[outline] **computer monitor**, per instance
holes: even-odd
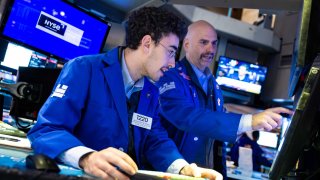
[[[17,70],[15,69],[0,65],[0,79],[1,83],[11,84],[15,84],[16,82],[16,80]],[[6,91],[2,89],[2,93],[1,91],[0,93],[3,97],[3,101],[1,105],[0,103],[0,108],[2,104],[3,105],[2,108],[8,110],[10,109],[12,101],[12,97]],[[1,104],[1,99],[0,102]],[[1,113],[1,109],[0,111]]]
[[[317,133],[319,133],[320,125],[319,121],[320,119],[320,97],[319,93],[320,87],[320,67],[316,62],[311,68],[307,77],[303,88],[290,123],[283,138],[282,138],[279,146],[279,150],[272,165],[269,176],[270,179],[279,179],[283,177],[294,176],[301,176],[298,178],[304,179],[311,175],[320,168],[320,163],[316,160],[320,152],[319,147],[315,157],[308,161],[308,153],[312,150],[317,149],[314,145],[320,142],[319,137],[317,137]],[[290,172],[294,172],[291,175]]]
[[[57,63],[57,59],[51,58],[43,54],[24,47],[10,42],[9,44],[8,42],[7,48],[6,48],[3,61],[2,60],[1,65],[17,70],[19,66],[26,67],[31,67],[52,68],[56,68]]]
[[[256,94],[260,94],[264,82],[266,78],[267,68],[263,66],[243,61],[237,59],[220,56],[217,69],[216,79],[220,86],[225,87],[229,89],[238,90],[249,93]]]
[[[59,1],[45,0],[8,0],[7,6],[3,15],[3,20],[0,26],[0,36],[8,40],[24,46],[60,60],[62,61],[66,61],[82,55],[93,54],[99,53],[102,51],[106,38],[111,27],[111,24],[81,9],[66,1],[58,0]]]
[[[10,115],[17,118],[24,118],[32,120],[36,120],[39,111],[42,106],[51,93],[55,83],[60,73],[61,69],[36,68],[32,67],[19,67],[17,77],[17,82],[24,82],[28,83],[27,90],[24,94],[24,98],[22,99],[18,98],[14,98],[11,107],[10,111]]]
[[[0,81],[2,82],[11,84],[16,82],[16,80],[17,70],[12,68],[1,65],[0,66]]]
[[[8,43],[7,49],[6,49],[3,61],[2,60],[1,65],[9,67],[17,70],[19,66],[23,66],[26,67],[29,65],[30,59],[34,51],[31,50],[22,46],[12,43]]]

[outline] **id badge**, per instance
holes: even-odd
[[[150,117],[136,113],[133,113],[132,120],[131,124],[135,126],[136,126],[146,129],[150,130],[152,125],[152,120],[154,120]]]

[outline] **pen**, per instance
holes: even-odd
[[[0,137],[0,140],[6,140],[14,142],[18,142],[21,140],[7,137]]]

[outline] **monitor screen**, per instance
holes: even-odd
[[[18,70],[14,69],[4,66],[0,65],[0,81],[1,83],[10,84],[14,84],[16,83],[16,79],[17,71]],[[6,88],[1,88],[1,90],[0,94],[4,95],[3,96],[3,109],[9,110],[11,105],[12,99],[11,94],[10,96],[7,90],[6,92]],[[1,113],[1,109],[0,111]]]
[[[271,179],[279,179],[282,177],[286,177],[291,170],[300,165],[305,164],[310,165],[310,163],[313,163],[312,160],[306,163],[303,159],[301,155],[311,149],[312,149],[317,134],[319,130],[320,108],[320,98],[319,94],[320,84],[320,69],[318,65],[314,65],[310,70],[306,80],[300,96],[296,106],[295,111],[288,126],[283,138],[282,138],[279,146],[279,150],[273,163],[269,175]],[[312,170],[308,170],[302,173],[307,176],[313,173]],[[305,177],[300,177],[297,179],[308,179]],[[318,162],[315,156],[313,160]],[[319,164],[316,170],[320,168]],[[296,171],[294,174],[299,175]],[[299,162],[297,165],[298,160],[299,158]],[[316,154],[319,155],[319,152]]]
[[[19,66],[26,67],[31,67],[50,68],[55,68],[57,63],[57,59],[51,58],[45,55],[41,54],[19,45],[12,43],[8,43],[3,62],[1,62],[1,65],[17,70]]]
[[[18,87],[19,93],[23,93],[24,99],[14,98],[10,110],[10,115],[17,118],[24,118],[34,120],[36,120],[39,111],[42,106],[51,93],[55,83],[60,73],[61,69],[36,68],[34,67],[19,67],[17,77],[17,82],[25,82],[29,84],[24,87]]]
[[[7,48],[6,51],[3,62],[1,62],[1,65],[9,67],[17,70],[19,66],[22,66],[27,67],[29,64],[30,59],[33,53],[33,51],[24,47],[17,45],[18,44],[9,43]]]
[[[282,120],[281,131],[280,138],[281,140],[284,136],[287,130],[290,125],[291,121],[291,118],[287,117],[283,117]]]
[[[225,87],[246,92],[250,93],[259,94],[261,93],[261,89],[266,77],[267,69],[266,67],[250,63],[236,59],[220,56],[218,65],[217,69],[216,78],[217,82],[223,87]]]
[[[43,53],[57,58],[66,61],[82,55],[100,53],[102,49],[111,26],[109,23],[87,13],[64,1],[24,0],[10,0],[4,14],[4,19],[0,29],[0,33],[4,38]]]
[[[16,78],[17,70],[4,66],[0,65],[0,81],[6,83],[10,84],[14,84],[16,82]]]
[[[257,142],[259,145],[267,147],[276,149],[278,144],[278,139],[279,135],[278,134],[273,132],[259,131],[259,138]]]

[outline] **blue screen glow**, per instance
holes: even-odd
[[[238,60],[222,56],[221,56],[219,60],[219,64],[218,64],[216,77],[219,84],[219,85],[223,86],[237,90],[243,91],[256,94],[260,94],[263,83],[264,82],[266,77],[267,69],[266,67]]]
[[[6,23],[1,28],[2,36],[10,40],[54,56],[65,61],[83,55],[100,53],[104,44],[110,28],[110,24],[94,17],[80,10],[65,2],[58,0],[15,0],[11,6],[11,10],[7,12],[4,22]]]

